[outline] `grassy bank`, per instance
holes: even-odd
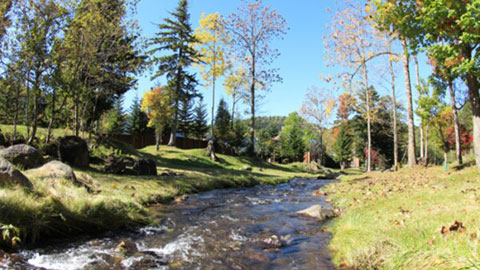
[[[418,168],[404,169],[394,173],[384,173],[376,172],[343,176],[342,181],[325,188],[333,204],[346,210],[342,215],[333,221],[330,229],[334,235],[330,244],[336,264],[346,269],[480,269],[480,192],[480,175],[474,167],[468,167],[464,169],[453,168],[447,172],[441,167]],[[463,228],[454,225],[454,221],[463,222]]]
[[[223,163],[211,162],[202,149],[182,150],[171,147],[162,146],[160,152],[156,152],[153,146],[135,152],[136,155],[151,158],[156,161],[159,173],[166,169],[175,172],[175,176],[122,176],[103,173],[102,165],[94,165],[88,170],[74,169],[78,177],[91,177],[99,193],[88,193],[85,188],[75,186],[65,179],[41,179],[32,173],[26,173],[36,188],[32,193],[17,187],[0,187],[0,223],[14,227],[4,226],[2,230],[10,234],[3,241],[4,245],[16,241],[15,235],[21,238],[23,244],[42,241],[54,238],[67,237],[77,234],[132,227],[153,222],[149,216],[147,205],[154,203],[167,201],[182,194],[209,190],[219,188],[250,186],[257,184],[275,184],[286,181],[294,177],[310,177],[314,175],[302,164],[274,165],[252,158],[217,155],[222,159]],[[253,168],[251,172],[243,169],[247,165]],[[97,149],[96,151],[108,152],[108,149]]]

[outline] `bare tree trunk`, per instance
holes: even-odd
[[[464,75],[467,83],[469,94],[469,98],[471,105],[472,109],[473,121],[473,139],[474,151],[476,163],[477,168],[480,169],[480,98],[479,91],[480,87],[478,79],[472,72],[470,72]],[[472,47],[465,47],[462,52],[462,53],[467,59],[471,59],[472,55]]]
[[[10,144],[11,143],[12,144],[14,143],[12,142],[16,140],[17,132],[17,127],[19,110],[20,88],[20,87],[17,83],[15,93],[15,111],[13,121],[13,133]]]
[[[395,84],[395,75],[393,65],[393,61],[392,61],[389,56],[389,68],[391,76],[392,101],[393,111],[393,137],[394,143],[393,147],[394,157],[394,171],[398,171],[398,142],[397,121],[397,105],[396,101]],[[390,41],[387,35],[386,39],[386,43],[387,47],[389,53],[391,53],[391,45]]]
[[[424,156],[425,160],[425,167],[428,167],[429,161],[429,157],[428,152],[429,154],[428,147],[429,143],[428,142],[428,136],[429,128],[428,124],[425,128],[425,157]]]
[[[448,170],[448,154],[445,150],[444,152],[444,169],[447,170]]]
[[[235,110],[236,99],[236,95],[235,91],[233,91],[232,96],[232,108],[231,125],[232,130],[234,126],[234,120],[235,114],[234,116]]]
[[[211,124],[211,136],[213,140],[214,138],[214,127],[215,121],[214,123],[215,113],[215,92],[216,72],[216,32],[215,30],[214,42],[213,47],[214,45],[213,61],[213,65],[212,84],[212,105]]]
[[[174,115],[174,121],[172,127],[169,141],[168,145],[171,146],[176,146],[176,136],[178,121],[178,105],[179,103],[177,98],[175,102]]]
[[[405,84],[407,103],[408,128],[408,167],[412,167],[417,164],[416,160],[415,145],[415,129],[413,113],[412,96],[410,76],[409,65],[409,54],[407,44],[405,40],[402,40],[402,44],[404,52],[403,57],[403,66],[405,78]]]
[[[48,144],[51,136],[52,127],[54,122],[55,114],[55,106],[56,96],[56,92],[54,89],[52,93],[52,97],[51,108],[52,106],[51,114],[51,118],[50,118],[47,130],[47,134],[45,139],[45,143]]]
[[[424,144],[425,140],[424,133],[424,126],[423,119],[419,120],[421,121],[419,128],[420,134],[420,158],[424,159]],[[416,54],[414,54],[413,57],[415,65],[416,75],[416,85],[419,96],[420,98],[421,94],[421,90],[419,69],[418,58]]]
[[[35,87],[33,93],[33,116],[32,131],[30,136],[27,142],[27,144],[32,144],[35,138],[37,130],[38,124],[38,98],[39,100],[38,86],[33,86]]]
[[[73,134],[77,137],[79,137],[79,101],[77,89],[75,89],[74,92],[74,126],[75,134]]]
[[[455,98],[455,94],[452,80],[449,80],[448,83],[451,101],[451,105],[453,114],[454,123],[455,137],[456,155],[458,164],[462,164],[463,163],[461,150],[460,137],[460,132],[458,115]]]
[[[255,85],[256,81],[255,72],[256,72],[255,67],[255,51],[252,56],[252,68],[251,73],[252,79],[250,92],[251,105],[250,103],[251,109],[251,122],[250,137],[251,143],[249,151],[251,155],[254,155],[255,149]]]
[[[159,151],[160,146],[161,142],[161,133],[163,132],[159,131],[156,131],[155,134],[156,150],[157,151]]]
[[[365,59],[362,64],[363,65],[364,81],[366,100],[367,125],[367,172],[371,171],[371,126],[370,105],[370,93],[368,83],[368,77],[366,64]]]

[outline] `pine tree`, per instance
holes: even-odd
[[[297,112],[292,112],[285,121],[284,127],[280,134],[280,153],[282,157],[290,161],[299,161],[302,157],[306,148],[304,140],[304,121]]]
[[[148,122],[148,118],[146,114],[145,113],[141,111],[141,104],[138,96],[137,94],[134,98],[133,102],[130,109],[130,113],[128,121],[128,130],[129,134],[134,135],[140,135],[144,134],[148,132],[148,128],[147,126]]]
[[[113,109],[108,112],[106,127],[106,131],[108,135],[116,134],[120,134],[124,132],[125,127],[125,123],[126,121],[122,106],[123,102],[123,96],[119,95],[116,99],[115,104]]]
[[[179,105],[183,99],[189,99],[199,95],[195,88],[197,84],[195,75],[188,72],[188,68],[194,63],[198,61],[199,55],[192,45],[199,41],[194,37],[190,22],[190,16],[188,12],[188,4],[187,0],[180,0],[175,11],[170,13],[172,17],[165,19],[163,24],[158,25],[159,32],[157,32],[155,37],[150,40],[150,44],[155,47],[149,53],[161,53],[162,57],[154,56],[151,62],[158,65],[158,69],[152,79],[165,75],[168,82],[168,89],[172,97],[173,119],[172,127],[169,144],[171,146],[175,146],[176,142],[176,135],[179,117]]]
[[[232,137],[231,124],[231,116],[228,109],[228,106],[224,99],[222,98],[219,103],[217,110],[217,113],[215,117],[215,138],[218,143],[225,146],[229,144]]]
[[[334,146],[334,154],[335,152],[334,160],[339,163],[340,163],[341,169],[343,171],[346,165],[346,163],[350,161],[352,156],[352,151],[351,147],[352,145],[352,141],[348,133],[347,133],[345,124],[341,124]]]
[[[178,131],[182,133],[185,137],[191,137],[193,131],[194,113],[194,108],[192,105],[192,100],[188,98],[185,98],[181,100],[180,106],[178,109],[178,121],[179,119],[178,127]]]
[[[192,136],[197,139],[200,139],[204,137],[208,130],[207,119],[207,110],[205,104],[200,100],[197,104],[194,110],[194,116],[192,132]]]

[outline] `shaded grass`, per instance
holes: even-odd
[[[217,155],[225,162],[221,163],[210,161],[203,149],[185,150],[162,146],[160,152],[156,152],[153,146],[138,151],[134,149],[131,154],[152,158],[157,162],[157,168],[160,172],[166,169],[176,172],[178,176],[126,176],[106,174],[100,165],[93,165],[88,169],[75,168],[76,173],[87,174],[93,178],[96,186],[101,192],[97,194],[88,193],[85,188],[75,186],[65,179],[42,178],[30,171],[26,173],[35,186],[35,191],[29,192],[17,187],[0,187],[0,224],[11,224],[20,229],[23,243],[40,243],[50,239],[62,238],[84,233],[93,233],[108,230],[124,229],[155,222],[149,215],[148,205],[161,202],[166,202],[182,194],[221,188],[246,187],[261,184],[277,184],[295,177],[311,177],[315,176],[304,164],[273,165],[254,158]],[[97,148],[98,153],[105,154],[116,147]],[[246,165],[251,166],[253,170],[248,172],[242,168]]]
[[[344,214],[333,222],[330,228],[333,234],[330,246],[334,255],[334,260],[337,265],[349,269],[480,269],[480,252],[479,245],[480,227],[480,173],[473,167],[445,172],[442,167],[404,169],[395,173],[381,173],[375,172],[359,175],[342,176],[342,182],[330,185],[325,188],[334,205],[345,209]],[[454,231],[445,235],[440,232],[443,226],[450,227],[456,219],[466,226],[466,233]]]

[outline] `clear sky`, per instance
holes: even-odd
[[[280,68],[280,74],[283,79],[283,83],[274,84],[262,104],[259,115],[278,115],[285,116],[294,111],[298,111],[303,101],[306,92],[311,86],[327,87],[318,74],[330,74],[331,70],[326,67],[324,56],[323,36],[328,34],[326,27],[331,17],[331,13],[327,9],[335,10],[342,1],[322,0],[264,0],[264,3],[270,5],[285,17],[290,29],[282,40],[277,41],[272,45],[280,50],[281,56],[274,62],[274,66]],[[154,23],[161,23],[177,5],[177,0],[140,0],[136,17],[141,28],[143,36],[147,38],[152,37],[156,30]],[[218,12],[223,15],[231,14],[241,4],[241,0],[189,0],[192,28],[198,27],[198,21],[203,11],[207,14]],[[150,80],[151,73],[146,72],[144,76],[139,77],[138,90],[131,90],[126,95],[124,106],[128,108],[136,93],[140,96],[158,82],[164,84],[164,79],[155,82]],[[211,90],[201,86],[197,86],[204,97],[204,101],[210,109],[211,103]],[[398,98],[400,102],[404,102],[403,77],[397,79]],[[225,92],[220,81],[216,97],[216,103],[218,104],[219,97],[223,97],[231,104],[231,99]],[[422,75],[426,75],[430,70],[429,66],[421,65]],[[377,89],[382,94],[387,94],[389,90]],[[416,82],[412,72],[412,83]],[[397,73],[402,74],[399,68]],[[424,58],[419,61],[424,63]],[[243,108],[248,108],[242,104]]]

